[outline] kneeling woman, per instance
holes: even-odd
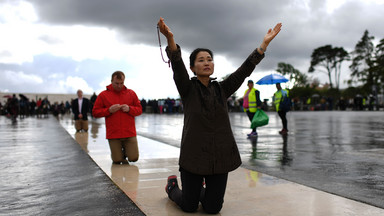
[[[213,53],[209,49],[199,48],[193,51],[190,56],[190,68],[196,76],[190,79],[186,68],[182,60],[180,47],[175,43],[173,33],[161,17],[158,23],[160,31],[167,39],[168,44],[166,51],[171,62],[174,75],[174,80],[182,101],[184,109],[184,122],[179,161],[182,190],[178,186],[176,175],[169,176],[165,190],[170,199],[177,203],[183,211],[190,212],[196,211],[200,202],[207,213],[217,213],[221,210],[224,200],[224,196],[229,172],[234,170],[241,165],[241,158],[232,132],[227,109],[227,100],[241,85],[244,81],[253,71],[258,63],[263,59],[265,50],[274,37],[278,34],[281,28],[281,22],[267,32],[259,48],[255,49],[238,69],[224,80],[219,82],[210,77],[214,71]]]

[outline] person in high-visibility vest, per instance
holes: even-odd
[[[250,121],[252,122],[252,120],[255,114],[257,109],[260,108],[260,107],[262,103],[260,99],[260,92],[256,89],[254,87],[254,82],[251,80],[249,80],[248,83],[248,88],[245,92],[243,98],[243,108],[247,115]],[[248,137],[253,137],[258,136],[258,134],[256,130],[258,128],[254,128],[251,133],[247,134]]]
[[[284,89],[284,90],[281,88],[280,83],[276,83],[276,85],[277,91],[274,93],[273,100],[274,98],[273,102],[280,118],[281,118],[283,126],[283,128],[279,133],[283,135],[287,135],[288,133],[287,122],[286,115],[286,111],[280,110],[280,102],[283,97],[284,96],[288,97],[288,90]]]

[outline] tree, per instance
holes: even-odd
[[[334,53],[334,63],[333,67],[335,72],[335,81],[337,89],[339,89],[340,84],[341,66],[343,61],[348,60],[346,61],[350,60],[350,56],[348,52],[341,47],[336,47],[333,49]]]
[[[332,80],[332,73],[334,73],[334,78],[337,90],[338,89],[339,89],[341,69],[342,62],[346,60],[349,60],[349,56],[348,52],[343,49],[345,48],[340,47],[336,47],[334,48],[330,45],[325,45],[314,50],[311,56],[311,63],[310,67],[308,71],[309,73],[315,72],[315,67],[320,67],[325,69],[325,71],[320,70],[320,72],[323,72],[327,74],[331,89],[334,86]]]
[[[375,62],[374,71],[375,71],[374,73],[379,77],[379,81],[380,81],[382,85],[384,82],[384,39],[381,39],[379,43],[376,47],[375,52],[375,57],[374,64]]]
[[[289,75],[290,77],[290,81],[294,81],[293,85],[299,87],[303,87],[307,85],[308,81],[308,77],[307,75],[302,73],[291,65],[287,63],[280,62],[279,64],[278,62],[278,69],[277,67],[276,71],[282,74],[283,75]]]
[[[349,67],[351,70],[351,78],[348,83],[358,82],[362,82],[365,87],[368,88],[377,83],[378,76],[374,74],[374,46],[373,42],[374,38],[373,36],[369,36],[369,32],[366,30],[363,35],[361,39],[355,46],[355,50],[351,52],[352,58],[352,63]]]

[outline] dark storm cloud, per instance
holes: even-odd
[[[164,17],[167,23],[175,34],[175,39],[184,49],[191,50],[197,47],[209,47],[217,53],[229,56],[238,57],[243,60],[249,53],[261,43],[262,39],[268,28],[272,27],[281,20],[273,14],[281,14],[283,7],[274,7],[279,1],[269,1],[268,5],[260,1],[231,1],[227,2],[218,0],[210,1],[124,1],[120,0],[104,1],[40,1],[34,1],[42,23],[70,25],[79,24],[95,26],[102,26],[118,30],[125,39],[131,43],[142,43],[157,46],[156,24],[160,16]],[[167,41],[162,36],[163,44]]]
[[[122,38],[131,43],[157,45],[156,24],[160,16],[164,17],[166,22],[174,33],[176,41],[181,45],[184,50],[191,50],[197,47],[209,47],[217,54],[224,55],[238,65],[255,48],[260,44],[267,29],[273,27],[278,21],[283,23],[283,30],[272,43],[267,53],[267,57],[260,66],[263,69],[274,70],[278,62],[286,62],[306,72],[312,51],[321,46],[329,44],[351,50],[360,39],[366,29],[379,39],[384,36],[384,30],[376,24],[383,19],[383,5],[378,5],[371,7],[363,1],[350,0],[331,14],[327,12],[325,1],[274,0],[266,1],[243,0],[237,1],[208,0],[198,1],[153,0],[149,1],[106,0],[71,0],[61,1],[31,0],[37,10],[42,23],[47,23],[65,25],[76,25],[101,26],[117,30]],[[162,37],[164,45],[166,40]]]

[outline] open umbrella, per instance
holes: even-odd
[[[263,85],[267,85],[279,83],[284,83],[290,81],[283,76],[278,74],[271,74],[266,76],[265,76],[258,81],[257,80],[256,84]]]
[[[24,100],[28,100],[28,96],[27,98],[24,94],[19,94],[20,98]]]

